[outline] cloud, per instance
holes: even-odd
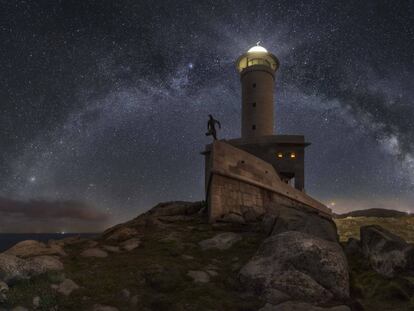
[[[111,221],[110,215],[99,210],[94,207],[79,201],[52,201],[40,200],[22,201],[4,198],[0,198],[0,232],[53,232],[69,231],[78,232],[95,232],[103,230]]]

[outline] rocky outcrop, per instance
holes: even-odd
[[[360,241],[354,238],[349,238],[345,245],[344,246],[344,250],[347,256],[360,256],[362,255],[362,251]]]
[[[9,288],[7,284],[5,282],[1,281],[0,282],[0,304],[6,301],[7,299],[7,294],[9,290]]]
[[[92,309],[92,311],[118,311],[118,309],[114,307],[105,305],[97,304],[95,304]]]
[[[202,202],[194,202],[175,201],[169,202],[160,203],[145,213],[128,222],[114,226],[115,227],[110,228],[103,233],[103,238],[108,240],[117,241],[123,241],[128,239],[142,236],[142,235],[146,228],[151,227],[165,228],[170,223],[172,222],[191,219],[191,217],[202,212],[205,206]]]
[[[129,239],[138,235],[138,231],[136,229],[127,227],[121,227],[119,228],[118,228],[106,236],[106,239],[110,241],[123,241]]]
[[[369,261],[372,268],[379,273],[388,277],[392,277],[399,273],[406,271],[412,271],[414,267],[414,247],[398,236],[393,234],[380,226],[376,225],[371,225],[369,226],[364,226],[360,228],[361,245],[363,254]]]
[[[80,255],[80,256],[85,257],[91,257],[104,258],[108,256],[108,254],[106,251],[102,250],[99,248],[91,248],[84,250]]]
[[[319,238],[334,242],[338,241],[337,229],[335,223],[331,220],[321,216],[316,213],[289,207],[279,206],[274,215],[274,222],[271,233],[273,235],[288,231],[297,231],[315,236]]]
[[[41,242],[33,240],[28,240],[17,243],[13,246],[4,252],[6,254],[13,255],[21,258],[25,258],[38,256],[43,255],[50,255],[65,256],[66,254],[62,247],[57,244],[53,244],[47,245]]]
[[[342,249],[338,243],[332,242],[297,231],[287,231],[267,238],[260,247],[255,255],[240,271],[240,277],[242,281],[251,290],[262,295],[264,300],[272,304],[278,304],[284,301],[292,299],[315,303],[321,303],[346,300],[349,296],[349,279],[347,261]]]
[[[216,235],[212,238],[204,240],[199,242],[200,247],[204,250],[213,249],[225,250],[231,247],[235,243],[241,240],[242,239],[241,235],[231,232],[227,232]]]
[[[54,289],[61,294],[65,296],[69,296],[73,291],[79,289],[79,286],[73,281],[69,279],[66,279],[58,285],[53,284],[52,287]]]
[[[264,307],[259,310],[260,311],[352,311],[349,307],[344,305],[326,308],[314,306],[308,303],[289,301],[284,303],[277,305],[266,304]]]
[[[38,275],[44,273],[48,271],[55,271],[63,269],[63,265],[58,258],[50,256],[40,256],[27,259],[22,259],[17,257],[13,255],[5,254],[0,254],[0,279],[8,283],[18,280],[30,278],[31,276]]]
[[[51,256],[37,256],[26,260],[26,267],[30,273],[32,275],[36,275],[44,273],[48,271],[58,271],[63,270],[64,267],[62,263],[57,257]]]
[[[203,271],[189,271],[187,274],[188,276],[192,278],[194,282],[199,283],[208,283],[210,279],[210,278],[209,274]]]
[[[149,305],[156,310],[167,310],[180,291],[190,294],[193,287],[205,289],[207,302],[216,310],[226,310],[225,304],[217,300],[216,293],[208,294],[209,289],[218,286],[225,296],[223,300],[236,301],[235,310],[246,303],[246,310],[258,310],[262,307],[261,311],[282,310],[349,311],[348,309],[324,308],[315,305],[330,305],[342,304],[349,294],[347,265],[342,249],[336,241],[335,226],[327,219],[310,212],[281,206],[277,213],[257,214],[246,208],[240,219],[212,224],[208,223],[203,211],[204,204],[174,202],[157,205],[154,209],[130,221],[107,230],[102,236],[92,239],[72,238],[45,244],[37,244],[34,249],[50,249],[52,244],[64,248],[69,255],[64,259],[72,268],[68,274],[88,291],[92,291],[97,282],[88,280],[87,275],[105,278],[113,277],[114,266],[122,274],[119,278],[131,280],[131,291],[118,289],[112,298],[100,302],[109,305],[93,305],[98,302],[87,296],[82,297],[81,291],[76,292],[79,286],[71,280],[66,279],[64,274],[50,274],[49,294],[60,298],[63,309],[76,300],[76,307],[83,309],[84,304],[95,310],[117,310],[112,308],[132,307],[136,309],[144,309]],[[59,270],[63,267],[57,256],[33,256],[27,253],[28,257],[22,258],[6,254],[0,255],[0,281],[4,275],[11,282],[54,269]],[[136,289],[142,287],[156,293],[156,297],[149,298]],[[198,302],[191,302],[185,309],[197,309]],[[7,265],[2,265],[1,256],[10,256]],[[253,295],[244,295],[245,286]],[[107,257],[108,259],[90,259],[85,257]],[[44,296],[40,295],[40,309],[43,304]],[[113,260],[121,260],[122,268],[117,268],[121,265]],[[31,302],[33,295],[26,300]],[[35,277],[33,284],[39,281]]]
[[[243,214],[229,213],[224,215],[217,221],[237,224],[254,225],[262,231],[269,235],[273,235],[288,231],[297,231],[312,235],[333,242],[338,242],[338,237],[336,225],[334,221],[320,215],[314,211],[303,208],[290,207],[281,205],[269,205],[269,207],[264,209],[263,211],[255,209],[242,208]]]
[[[121,243],[120,246],[121,248],[127,251],[130,251],[134,249],[139,247],[141,243],[141,240],[138,238],[131,238],[133,239],[129,239]]]
[[[159,217],[185,215],[189,215],[187,216],[193,215],[199,212],[204,206],[199,202],[192,202],[177,201],[171,202],[161,203],[157,205],[145,214],[148,215],[155,216]]]

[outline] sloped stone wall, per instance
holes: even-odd
[[[307,209],[327,217],[331,217],[331,210],[319,202],[302,192],[284,183],[279,177],[272,166],[268,163],[244,151],[223,142],[218,141],[213,143],[209,161],[209,178],[207,190],[207,197],[209,208],[209,215],[210,221],[216,221],[230,214],[245,217],[253,217],[262,215],[266,212],[269,212],[278,206],[284,206]]]

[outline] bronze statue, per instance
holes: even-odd
[[[217,132],[215,126],[217,123],[219,127],[219,129],[221,129],[221,125],[219,121],[213,118],[213,117],[210,113],[209,118],[207,125],[208,133],[207,131],[206,136],[208,136],[212,135],[215,141],[216,139],[217,141]]]

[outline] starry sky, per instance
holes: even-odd
[[[413,1],[349,0],[196,1],[102,0],[17,1],[0,0],[0,232],[37,231],[94,231],[135,216],[161,201],[203,199],[203,159],[199,152],[210,139],[204,135],[209,112],[222,122],[219,138],[235,138],[240,136],[240,82],[234,65],[236,58],[260,40],[265,48],[277,55],[281,64],[277,74],[275,102],[275,132],[281,134],[303,134],[312,145],[306,149],[306,191],[339,212],[362,208],[381,207],[414,212],[414,5]]]

